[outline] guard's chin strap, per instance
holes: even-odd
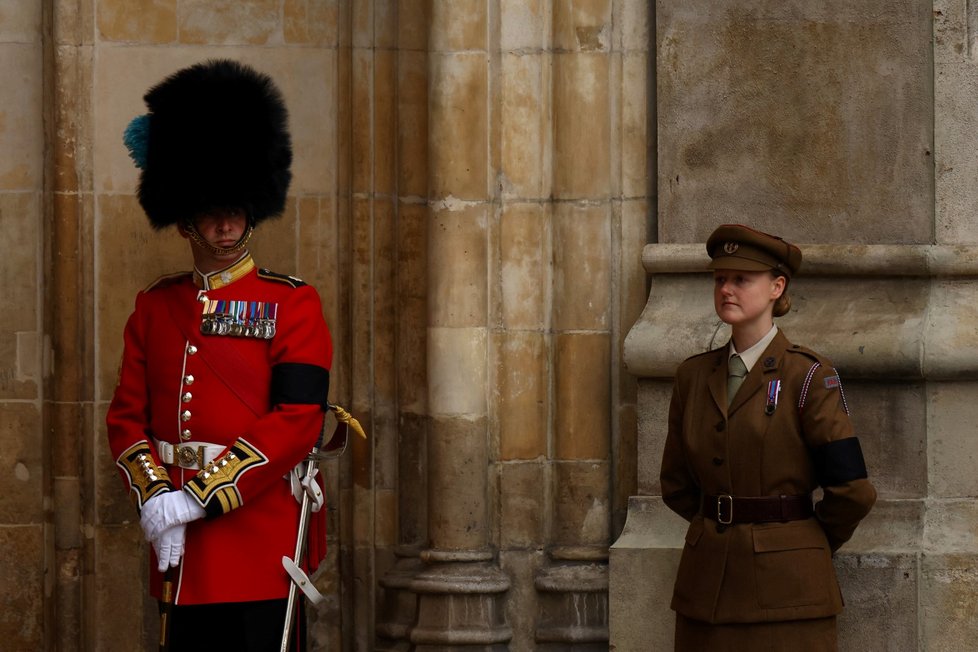
[[[192,222],[188,222],[183,225],[189,238],[197,245],[213,255],[222,256],[237,253],[244,250],[253,234],[254,230],[254,225],[249,223],[247,230],[235,244],[228,248],[217,247],[208,242],[201,236]]]

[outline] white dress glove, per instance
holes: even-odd
[[[176,525],[182,525],[203,517],[207,514],[202,507],[197,503],[184,491],[180,490],[159,494],[148,500],[142,510],[140,519],[147,541],[157,543],[164,531]]]
[[[174,567],[178,566],[184,552],[186,528],[186,524],[177,524],[163,531],[158,539],[153,541],[153,546],[157,556],[159,572],[165,572],[168,567]]]

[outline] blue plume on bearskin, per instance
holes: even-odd
[[[146,164],[146,151],[148,143],[149,115],[143,114],[132,119],[125,129],[123,136],[123,141],[136,167],[140,169],[144,169]]]

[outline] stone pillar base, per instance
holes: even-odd
[[[410,639],[418,652],[502,652],[508,649],[507,643],[512,639],[512,629],[506,624],[503,596],[510,586],[509,577],[493,564],[491,553],[481,553],[428,551],[421,557],[431,565],[414,577],[409,589],[418,595],[418,614],[417,623],[410,633]]]
[[[380,615],[376,628],[376,640],[373,652],[406,652],[411,649],[410,634],[416,620],[418,611],[418,595],[411,590],[411,583],[425,567],[419,556],[418,550],[401,549],[394,552],[400,558],[379,582],[384,591]]]
[[[605,560],[592,561],[565,561],[541,570],[535,579],[535,586],[540,595],[539,602],[540,608],[535,635],[538,650],[565,650],[572,646],[576,651],[607,650],[609,637],[608,626],[608,566]],[[605,557],[607,552],[602,552],[600,556]]]

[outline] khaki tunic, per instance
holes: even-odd
[[[686,360],[678,370],[670,409],[669,428],[661,470],[662,495],[667,505],[690,522],[674,589],[672,608],[683,616],[706,623],[753,623],[825,618],[840,613],[843,603],[831,559],[832,553],[845,543],[876,500],[876,491],[867,478],[847,479],[823,488],[825,494],[815,507],[815,517],[798,521],[723,526],[701,515],[702,496],[722,493],[741,497],[809,494],[819,486],[812,451],[849,451],[842,456],[852,457],[852,446],[820,446],[854,437],[839,376],[829,361],[812,351],[792,344],[780,331],[748,374],[728,410],[726,392],[728,348],[724,347]],[[767,395],[773,381],[781,382],[776,408],[771,412]]]

